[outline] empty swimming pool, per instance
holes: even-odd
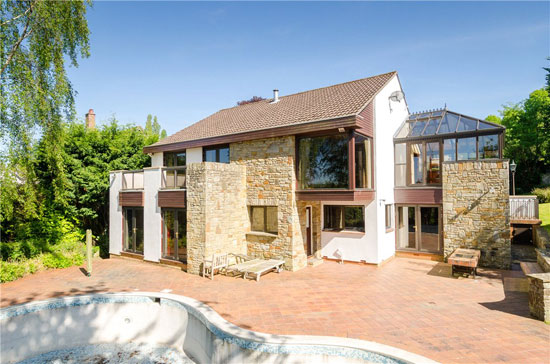
[[[208,306],[194,299],[176,295],[157,293],[112,293],[60,298],[8,307],[0,310],[1,336],[0,354],[3,362],[48,363],[84,362],[119,363],[125,362],[178,363],[290,363],[327,362],[366,363],[435,363],[429,359],[395,348],[367,341],[334,337],[283,335],[274,335],[250,331],[229,323]]]

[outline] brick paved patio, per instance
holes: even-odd
[[[187,274],[176,269],[125,259],[95,260],[93,277],[87,278],[78,267],[44,272],[12,282],[0,285],[2,306],[59,296],[111,291],[160,291],[165,289],[203,301],[232,323],[256,331],[283,334],[329,335],[364,339],[398,347],[443,362],[479,362],[550,363],[550,326],[529,317],[526,289],[521,272],[479,269],[480,279],[450,279],[450,266],[443,263],[402,258],[396,258],[380,268],[370,266],[329,262],[295,272],[271,273],[263,277],[259,283],[238,278],[216,276],[214,281]]]

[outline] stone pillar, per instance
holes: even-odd
[[[109,253],[112,254],[119,255],[123,245],[123,225],[122,208],[119,204],[119,192],[122,187],[122,171],[113,171],[109,173],[110,184],[109,193]]]
[[[456,248],[468,248],[481,250],[480,265],[504,269],[509,269],[511,262],[510,217],[509,204],[509,168],[507,160],[481,160],[475,161],[444,162],[442,166],[444,256],[448,257]]]
[[[544,322],[550,325],[550,273],[537,273],[527,275],[529,282],[529,307],[531,315]]]
[[[161,257],[162,241],[162,227],[161,210],[158,206],[158,192],[161,186],[161,167],[150,167],[144,169],[144,260],[158,262]]]
[[[199,274],[205,257],[210,257],[214,254],[230,253],[241,254],[247,254],[245,235],[249,228],[248,215],[246,203],[246,167],[234,164],[204,162],[190,164],[187,168],[187,222],[187,272],[194,274]]]

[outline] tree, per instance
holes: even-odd
[[[161,139],[162,139],[166,137],[166,132],[163,128],[161,131],[161,127],[156,116],[153,117],[151,114],[148,114],[145,127],[145,132],[149,135],[157,136]]]
[[[260,96],[253,96],[253,97],[247,100],[242,100],[237,102],[238,107],[239,106],[256,102],[261,101],[266,99]]]
[[[504,154],[506,158],[513,159],[517,164],[517,175],[522,177],[515,180],[518,187],[522,192],[528,192],[540,183],[541,174],[550,170],[550,93],[544,88],[531,93],[528,98],[522,102],[504,107],[502,113],[502,124],[507,127]]]
[[[546,89],[550,94],[550,67],[543,67],[543,69],[547,72],[546,77]],[[547,60],[550,61],[550,57],[548,57]]]
[[[17,161],[17,167],[25,177],[23,182],[27,184],[26,192],[30,194],[28,199],[33,200],[35,177],[33,169],[32,150],[35,135],[41,135],[43,142],[47,144],[44,150],[47,167],[54,179],[52,195],[56,204],[65,205],[64,192],[67,181],[64,177],[62,155],[60,147],[63,143],[62,123],[63,117],[71,119],[74,114],[74,91],[65,71],[66,61],[76,68],[78,56],[85,58],[89,56],[89,32],[86,19],[86,5],[92,3],[81,1],[52,1],[28,0],[24,1],[4,0],[0,5],[0,138],[12,153],[11,157]]]

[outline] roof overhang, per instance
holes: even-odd
[[[152,145],[143,148],[144,153],[166,152],[173,151],[178,151],[190,148],[207,146],[259,139],[291,135],[341,128],[353,128],[357,127],[356,115],[343,116],[345,117],[326,120],[304,122],[299,124],[295,124],[273,128],[226,135],[217,136],[213,137],[179,142],[175,143],[160,145]]]

